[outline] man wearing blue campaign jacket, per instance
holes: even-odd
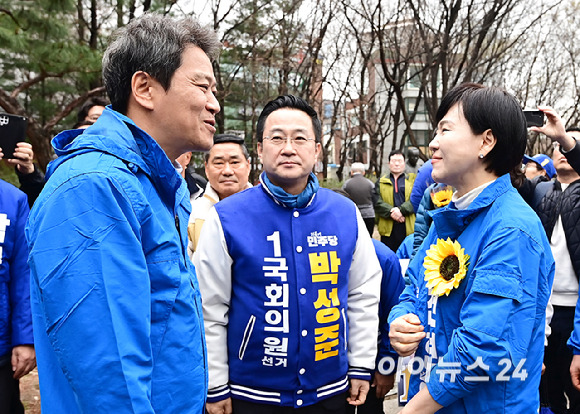
[[[269,413],[299,410],[308,413],[344,413],[346,400],[357,406],[365,401],[376,356],[381,271],[368,231],[354,203],[330,190],[321,188],[312,170],[321,149],[321,125],[315,111],[302,99],[291,96],[281,96],[266,105],[257,123],[258,152],[264,167],[260,185],[222,200],[211,210],[202,230],[194,261],[199,276],[208,346],[209,375],[208,412],[213,413]]]
[[[30,279],[29,268],[27,264],[28,254],[24,230],[29,211],[26,195],[12,185],[0,179],[0,413],[23,414],[25,409],[20,401],[19,380],[35,367],[35,353],[33,343],[32,321],[30,307]]]
[[[360,414],[383,414],[383,406],[384,398],[394,385],[398,356],[390,344],[389,335],[388,315],[394,306],[399,303],[399,297],[404,288],[404,281],[399,260],[395,253],[380,241],[372,239],[374,246],[382,271],[381,292],[379,308],[379,328],[377,364],[370,390],[364,405],[357,407],[356,412]],[[351,406],[347,408],[347,412],[354,414],[356,408]]]
[[[58,157],[48,168],[47,182],[30,215],[27,233],[30,250],[32,308],[43,414],[112,413],[184,413],[199,414],[204,410],[207,387],[207,369],[201,303],[195,271],[186,253],[190,201],[186,183],[176,170],[175,160],[186,151],[209,149],[215,132],[215,115],[221,109],[215,97],[216,84],[211,61],[220,47],[216,34],[190,18],[177,20],[154,14],[146,14],[120,29],[103,57],[103,79],[112,104],[87,130],[66,131],[52,140]]]

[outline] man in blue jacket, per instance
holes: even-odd
[[[393,307],[399,303],[399,297],[404,288],[404,281],[399,260],[396,254],[382,243],[375,239],[372,240],[382,271],[381,290],[379,308],[379,329],[377,359],[377,365],[366,401],[363,406],[347,406],[347,413],[355,414],[355,409],[357,414],[384,414],[384,397],[393,388],[398,362],[398,354],[391,346],[389,338],[389,331],[388,316]]]
[[[103,57],[103,78],[111,103],[94,124],[85,130],[64,131],[52,142],[58,157],[49,167],[47,183],[31,212],[27,231],[30,253],[32,308],[43,414],[59,413],[203,413],[207,384],[206,354],[200,296],[195,271],[186,255],[188,221],[190,205],[186,184],[177,171],[175,160],[186,151],[210,149],[215,128],[215,115],[221,110],[214,94],[216,86],[211,60],[220,49],[216,34],[188,18],[177,20],[154,14],[146,14],[119,30]]]
[[[35,353],[33,345],[32,322],[30,307],[30,280],[29,269],[27,264],[28,252],[24,235],[24,229],[29,211],[27,198],[24,193],[5,181],[0,180],[0,413],[23,414],[25,410],[20,401],[19,379],[30,372],[35,366]]]
[[[223,199],[211,209],[202,229],[194,260],[199,276],[208,345],[209,377],[208,410],[210,414],[278,413],[289,412],[338,414],[345,412],[345,399],[355,406],[365,402],[376,357],[381,269],[362,216],[352,201],[330,190],[321,188],[312,170],[321,150],[321,124],[314,109],[303,100],[293,96],[281,96],[264,106],[257,125],[258,153],[264,166],[259,185]]]

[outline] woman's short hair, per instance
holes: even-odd
[[[474,83],[464,83],[453,88],[444,96],[436,114],[436,122],[439,123],[447,113],[457,103],[474,134],[480,134],[487,130],[491,130],[497,142],[493,149],[485,157],[486,171],[492,172],[499,176],[506,174],[521,163],[525,151],[527,139],[527,132],[526,121],[520,105],[515,98],[505,90],[495,87],[488,87]]]

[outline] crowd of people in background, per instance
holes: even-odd
[[[309,102],[287,94],[267,102],[256,124],[257,152],[262,168],[258,183],[249,183],[250,155],[242,136],[216,133],[215,116],[220,110],[212,64],[220,49],[216,34],[193,19],[174,19],[149,12],[118,31],[103,56],[103,80],[110,101],[94,96],[79,109],[76,125],[53,138],[55,157],[44,175],[34,163],[33,146],[21,141],[8,163],[15,167],[21,190],[0,180],[0,413],[23,413],[18,380],[38,366],[42,413],[290,413],[383,413],[383,401],[407,360],[404,413],[532,413],[542,408],[556,414],[580,413],[580,144],[580,128],[567,128],[555,109],[540,105],[546,124],[528,128],[519,102],[503,89],[471,83],[456,86],[441,99],[428,159],[422,160],[419,148],[394,149],[388,156],[388,171],[373,183],[361,162],[351,163],[349,179],[333,191],[322,187],[313,171],[322,150],[322,124]],[[553,142],[551,154],[524,155],[529,130],[545,135]],[[205,179],[191,169],[192,151],[204,151]]]

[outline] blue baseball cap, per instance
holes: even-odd
[[[523,159],[523,163],[526,164],[530,161],[532,161],[536,163],[545,170],[549,178],[552,179],[556,173],[556,171],[551,158],[544,154],[538,154],[532,157],[524,155]]]

